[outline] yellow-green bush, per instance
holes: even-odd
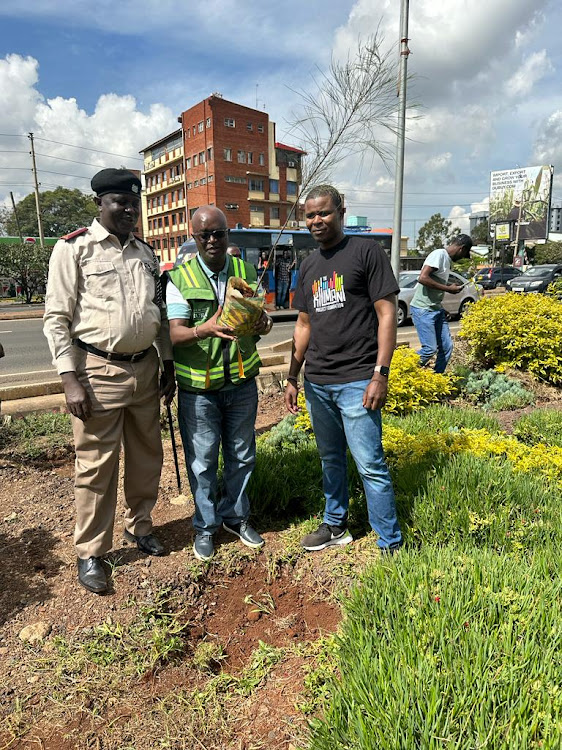
[[[454,380],[451,376],[444,374],[439,374],[430,369],[420,367],[419,357],[415,351],[401,346],[395,351],[390,372],[388,387],[388,396],[384,411],[393,414],[407,414],[443,400],[452,395],[455,389]]]
[[[555,446],[547,446],[540,443],[530,446],[520,442],[514,437],[503,435],[494,435],[484,429],[461,429],[453,432],[439,433],[421,432],[413,435],[393,425],[385,425],[383,432],[383,446],[389,464],[398,468],[403,468],[409,464],[421,462],[427,454],[451,455],[464,452],[481,457],[494,456],[507,459],[513,465],[514,471],[531,474],[539,474],[557,482],[562,486],[562,448]]]
[[[462,321],[459,336],[467,341],[472,359],[486,367],[505,366],[529,372],[537,377],[555,385],[562,383],[562,301],[539,294],[523,294],[509,293],[496,297],[484,298],[470,307]]]

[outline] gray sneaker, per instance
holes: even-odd
[[[223,521],[223,528],[228,532],[238,537],[244,545],[254,549],[259,549],[265,544],[265,540],[245,521],[234,524],[228,524]]]
[[[214,555],[214,547],[212,534],[203,532],[196,534],[193,546],[193,551],[196,558],[204,562],[211,560]]]
[[[323,522],[315,531],[305,536],[301,541],[302,547],[308,551],[318,551],[330,546],[341,545],[345,545],[351,543],[353,539],[347,528],[343,527],[329,525]]]

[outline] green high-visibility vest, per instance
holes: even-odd
[[[258,373],[261,362],[256,347],[257,336],[242,336],[231,342],[215,337],[198,340],[188,346],[173,346],[176,377],[179,387],[191,390],[217,390],[225,384],[225,367],[229,375],[230,382],[237,384]],[[191,307],[192,315],[188,327],[198,326],[210,319],[216,312],[219,305],[215,290],[196,256],[169,272],[169,277]],[[257,286],[257,272],[253,265],[247,263],[233,256],[228,256],[229,262],[226,277],[236,276],[245,280],[254,290]]]

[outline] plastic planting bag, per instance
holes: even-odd
[[[223,309],[220,318],[220,324],[230,327],[236,337],[252,334],[255,325],[261,316],[264,308],[265,300],[264,294],[257,293],[242,279],[238,277],[230,277],[228,281]]]

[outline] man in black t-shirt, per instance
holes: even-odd
[[[299,312],[294,334],[292,355],[285,397],[286,406],[291,413],[297,414],[298,375],[306,359],[304,390],[322,463],[325,500],[324,521],[316,531],[304,537],[300,544],[309,551],[321,550],[329,546],[347,544],[353,540],[347,528],[348,504],[346,450],[348,446],[355,461],[364,486],[370,524],[378,535],[378,545],[384,551],[392,553],[402,545],[402,537],[397,520],[393,487],[382,450],[380,409],[386,400],[389,368],[396,343],[396,297],[399,288],[386,255],[380,246],[371,239],[357,236],[346,237],[342,231],[343,209],[341,196],[333,186],[321,185],[310,191],[305,202],[306,225],[320,247],[301,263],[293,305]]]

